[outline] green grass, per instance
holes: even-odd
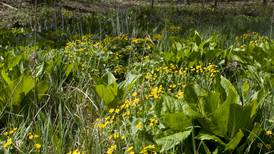
[[[95,153],[196,153],[272,153],[274,142],[272,133],[273,127],[273,87],[274,83],[273,60],[274,43],[269,34],[270,27],[269,10],[259,11],[259,15],[253,16],[244,15],[249,9],[237,10],[205,9],[192,7],[194,8],[156,8],[152,10],[145,8],[134,8],[120,14],[110,12],[103,14],[87,15],[79,21],[74,21],[78,14],[74,14],[64,19],[73,21],[66,30],[54,29],[33,33],[27,28],[1,29],[0,64],[0,122],[1,126],[0,147],[1,153]],[[78,32],[77,23],[83,23],[82,32]],[[128,16],[128,24],[124,19]]]

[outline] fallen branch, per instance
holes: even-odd
[[[2,5],[7,7],[11,9],[17,10],[18,9],[10,5],[3,2],[0,2]]]

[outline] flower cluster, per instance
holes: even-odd
[[[5,139],[6,137],[6,139],[2,146],[4,150],[5,149],[9,149],[13,142],[13,138],[12,140],[14,134],[16,133],[17,129],[18,128],[13,128],[8,131],[6,131],[2,133],[4,137]]]
[[[156,148],[157,147],[153,144],[145,146],[144,146],[140,153],[141,154],[156,154],[156,150],[155,152]]]
[[[106,154],[113,154],[113,152],[117,149],[117,145],[115,144],[113,145],[111,145],[107,150]]]
[[[68,152],[67,154],[84,154],[84,152],[82,152],[78,149],[74,149],[74,150]]]
[[[159,99],[162,93],[163,93],[163,89],[162,85],[154,87],[153,87],[150,92],[148,96],[155,99]]]
[[[38,142],[39,136],[39,135],[33,132],[29,132],[31,133],[28,133],[27,137],[29,141],[33,142],[33,144],[34,148],[38,151],[41,149],[42,145]]]

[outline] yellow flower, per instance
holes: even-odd
[[[10,138],[8,138],[6,142],[3,144],[3,148],[6,149],[8,149],[12,143],[12,139]]]
[[[269,131],[266,131],[266,135],[270,137],[274,136],[273,135],[273,132],[271,130],[267,130]]]
[[[141,43],[143,39],[137,38],[132,38],[132,41],[131,42],[136,44]]]
[[[135,98],[136,99],[133,99],[132,103],[134,104],[132,105],[137,105],[140,101],[140,99],[139,98]]]
[[[153,153],[155,153],[156,154],[155,149],[156,149],[155,145],[152,144],[144,147],[143,148],[140,153],[141,154],[148,154],[148,152]]]
[[[3,134],[4,136],[8,136],[8,132],[4,132]]]
[[[31,133],[28,137],[29,140],[32,140],[34,137]]]
[[[169,87],[173,89],[174,88],[177,86],[175,84],[171,84]]]
[[[113,139],[118,139],[120,136],[120,134],[116,132],[112,135],[113,137]]]
[[[113,146],[109,147],[106,153],[107,154],[113,154],[113,152],[117,149],[117,145],[111,145]]]
[[[153,76],[151,73],[147,73],[145,76],[145,79],[150,80],[154,77]]]
[[[139,94],[137,92],[133,92],[132,95],[134,97],[135,97]]]
[[[41,148],[41,144],[37,143],[34,145],[34,146],[36,150],[39,150]]]
[[[102,120],[98,119],[96,119],[94,127],[97,128],[102,128],[100,129],[105,128],[106,128],[106,127],[109,123],[110,122],[106,120],[104,123]]]
[[[217,68],[217,66],[213,64],[209,63],[209,65],[207,66],[205,70],[208,72],[211,77],[214,77],[218,71]]]
[[[149,96],[155,99],[159,99],[161,94],[163,91],[163,89],[161,85],[159,87],[155,87],[151,89]]]
[[[180,99],[184,97],[184,92],[178,91],[176,95],[177,98]]]
[[[112,107],[110,110],[109,108],[109,113],[113,113],[115,111]]]
[[[121,110],[117,108],[115,111],[116,114],[117,112],[117,115],[120,111]]]
[[[81,152],[77,149],[74,150],[67,153],[68,154],[81,154]]]
[[[130,116],[130,111],[127,111],[125,112],[121,115],[125,118],[126,118]]]
[[[127,148],[125,152],[128,154],[135,154],[133,146],[131,146]]]
[[[158,122],[159,121],[155,118],[152,118],[148,121],[150,121],[149,126],[151,126],[151,127],[156,125]]]
[[[8,132],[8,135],[12,135],[16,132],[17,128],[14,128]]]
[[[139,122],[138,123],[135,127],[138,129],[142,129],[143,127],[143,125],[141,121]]]

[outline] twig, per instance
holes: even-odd
[[[17,10],[18,9],[10,5],[3,2],[0,2],[2,5],[7,7],[11,9]]]

